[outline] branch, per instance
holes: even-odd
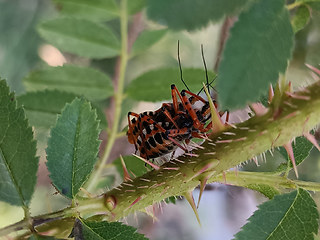
[[[202,145],[203,149],[194,150],[194,157],[181,157],[177,160],[172,160],[159,168],[161,169],[151,171],[142,176],[123,183],[105,194],[105,201],[107,209],[110,211],[107,215],[107,221],[115,221],[126,216],[131,213],[145,208],[168,197],[180,195],[194,189],[199,183],[208,181],[214,181],[217,176],[247,160],[268,150],[285,144],[296,137],[308,132],[318,124],[320,120],[320,81],[301,91],[291,94],[284,93],[274,98],[276,102],[272,102],[269,111],[265,114],[261,116],[255,116],[248,120],[233,127],[231,127],[222,132],[211,135],[209,140]]]

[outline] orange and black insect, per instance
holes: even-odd
[[[186,151],[187,150],[183,145],[184,143],[188,144],[191,138],[203,138],[205,134],[211,129],[213,123],[206,124],[211,117],[211,113],[208,101],[199,96],[201,90],[197,95],[191,92],[185,83],[182,77],[182,73],[178,46],[178,57],[181,79],[188,90],[183,90],[179,92],[175,85],[171,85],[172,103],[163,103],[161,108],[153,112],[151,111],[138,114],[131,112],[128,113],[128,122],[129,128],[127,133],[129,142],[135,145],[136,152],[139,151],[140,156],[146,159],[154,159],[175,151],[178,147]],[[207,86],[209,87],[207,72],[206,69]],[[131,121],[130,117],[134,117]]]

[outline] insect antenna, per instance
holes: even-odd
[[[184,85],[187,89],[189,92],[190,90],[187,85],[183,79],[183,74],[181,65],[180,54],[180,48],[179,39],[178,42],[178,61],[180,72],[180,78]]]
[[[209,93],[210,94],[211,94],[210,91],[210,87],[208,86],[210,86],[208,78],[208,73],[205,59],[203,49],[203,44],[201,44],[201,53],[204,66],[205,70],[206,78],[206,83]]]
[[[212,83],[216,80],[217,76],[216,75],[212,81],[211,79],[211,82],[209,84],[210,87],[214,89],[214,86],[213,88]],[[204,88],[203,86],[197,94],[198,96],[204,89]]]

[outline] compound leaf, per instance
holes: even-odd
[[[82,221],[81,224],[81,229],[80,234],[82,235],[83,239],[89,239],[87,240],[93,239],[102,240],[106,239],[119,240],[127,239],[125,240],[146,240],[148,239],[144,237],[144,235],[137,233],[137,229],[134,228],[130,226],[125,225],[119,222],[104,222]]]
[[[154,0],[149,0],[147,6],[147,13],[149,18],[162,24],[166,25],[170,28],[174,29],[179,30],[183,29],[190,30],[198,29],[207,25],[209,21],[217,21],[221,19],[226,15],[233,15],[239,12],[250,0],[196,0],[198,1],[190,0],[160,0],[162,1]]]
[[[314,235],[318,233],[318,223],[319,215],[314,201],[308,192],[302,189],[299,189],[290,193],[276,196],[271,200],[260,205],[258,210],[248,219],[248,223],[241,228],[243,229],[234,236],[236,240],[248,239],[263,240],[267,239],[272,240],[276,240],[280,239],[285,240],[289,240],[314,239]]]
[[[147,101],[154,102],[158,101],[167,100],[171,98],[171,84],[175,84],[180,91],[185,88],[185,87],[180,79],[180,74],[179,69],[174,69],[166,68],[164,69],[159,69],[150,71],[140,76],[132,81],[127,88],[126,92],[130,98],[141,101]],[[184,79],[188,86],[191,91],[196,93],[203,87],[202,83],[206,81],[205,76],[205,71],[201,69],[184,68],[183,71]],[[208,73],[210,82],[216,75],[210,71]]]
[[[48,89],[56,89],[73,93],[79,95],[83,95],[90,100],[101,100],[107,98],[113,94],[113,88],[110,77],[105,74],[99,71],[89,67],[82,67],[71,65],[65,65],[61,67],[52,67],[42,70],[34,71],[28,76],[24,79],[24,83],[28,91],[32,91]]]
[[[219,74],[217,88],[219,95],[219,101],[222,108],[237,108],[242,107],[250,101],[256,101],[270,83],[274,83],[278,80],[279,73],[286,70],[288,60],[290,59],[293,46],[293,32],[290,22],[288,10],[285,8],[283,0],[257,0],[249,10],[241,13],[238,21],[231,30],[230,35],[225,47],[221,64],[219,68]]]
[[[36,143],[33,137],[33,133],[31,127],[28,126],[28,120],[26,119],[24,111],[21,107],[17,108],[17,106],[14,94],[9,92],[9,88],[4,80],[0,80],[0,199],[14,205],[25,206],[25,207],[29,205],[36,183],[36,175],[38,167],[38,159],[36,156]]]
[[[102,21],[107,21],[118,17],[119,14],[119,10],[114,0],[58,0],[53,0],[59,7],[61,13],[67,16],[73,16],[71,17],[81,18],[93,21],[101,22]]]
[[[94,110],[91,109],[90,103],[83,99],[76,98],[71,104],[68,103],[58,118],[56,125],[52,128],[50,137],[48,141],[47,156],[47,164],[51,179],[55,187],[64,195],[72,199],[78,192],[80,187],[84,184],[92,170],[96,161],[99,145],[98,136],[99,136],[97,116]]]
[[[107,27],[84,19],[68,18],[58,18],[60,19],[49,20],[40,24],[38,30],[41,36],[47,41],[57,47],[61,50],[79,55],[80,56],[99,59],[117,56],[120,51],[120,45],[119,41],[111,30]]]

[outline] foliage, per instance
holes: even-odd
[[[319,82],[295,93],[286,81],[289,61],[294,59],[295,36],[306,30],[312,21],[313,11],[318,11],[319,1],[315,0],[296,1],[290,4],[283,0],[203,0],[197,1],[165,0],[52,0],[57,12],[54,17],[41,21],[36,28],[32,19],[29,24],[33,31],[37,30],[43,41],[52,45],[69,57],[70,64],[58,67],[40,65],[23,78],[26,93],[17,96],[9,90],[7,82],[0,79],[0,200],[23,208],[25,216],[23,220],[0,230],[0,236],[15,234],[24,239],[51,239],[72,237],[80,239],[147,239],[134,228],[116,221],[134,212],[143,211],[155,218],[148,207],[163,200],[167,203],[176,203],[176,196],[184,196],[196,211],[190,192],[199,185],[202,192],[207,182],[225,182],[257,191],[270,199],[259,207],[239,233],[235,234],[235,239],[311,239],[317,234],[319,217],[314,200],[307,191],[320,191],[320,183],[288,179],[288,172],[295,166],[282,146],[295,139],[292,149],[297,165],[303,163],[314,146],[303,136],[320,123],[320,90]],[[202,83],[207,81],[216,91],[220,108],[229,110],[243,108],[250,103],[253,110],[251,118],[232,127],[224,125],[218,129],[218,123],[214,121],[212,133],[202,145],[192,151],[193,156],[182,156],[154,169],[135,156],[121,156],[109,164],[112,149],[117,145],[116,140],[124,135],[121,124],[127,110],[138,101],[157,102],[171,100],[170,84],[175,84],[180,91],[187,88],[196,93],[203,89]],[[180,39],[180,44],[187,44],[185,31],[199,31],[209,25],[237,19],[231,28],[229,38],[221,28],[220,51],[214,72],[208,64],[208,71],[198,66],[186,67],[179,65],[170,56],[164,59],[164,66],[149,67],[142,59],[147,54],[157,58],[156,45],[171,43],[169,38]],[[36,143],[33,133],[39,134],[41,128],[51,133],[46,142],[46,164],[51,182],[59,194],[67,198],[69,205],[62,210],[37,216],[30,213],[30,203],[35,191],[39,159],[36,155]],[[225,172],[275,147],[281,147],[279,151],[287,161],[270,173],[242,171],[236,176]],[[28,40],[25,47],[19,42],[17,49],[22,49],[22,53],[30,53],[30,66],[35,62],[35,44]],[[0,73],[7,76],[11,87],[17,80],[10,69],[0,61]],[[17,58],[10,46],[4,55],[7,60]],[[252,104],[263,98],[267,109],[260,107],[257,111]],[[265,97],[270,83],[275,91],[273,99]],[[23,75],[29,67],[27,59],[21,63]],[[140,69],[133,75],[128,74],[135,69]],[[124,181],[118,186],[119,175]],[[320,71],[314,68],[314,72],[320,75]],[[105,112],[108,112],[108,125],[106,119]],[[23,92],[18,84],[18,93]],[[289,193],[287,189],[298,189]]]

